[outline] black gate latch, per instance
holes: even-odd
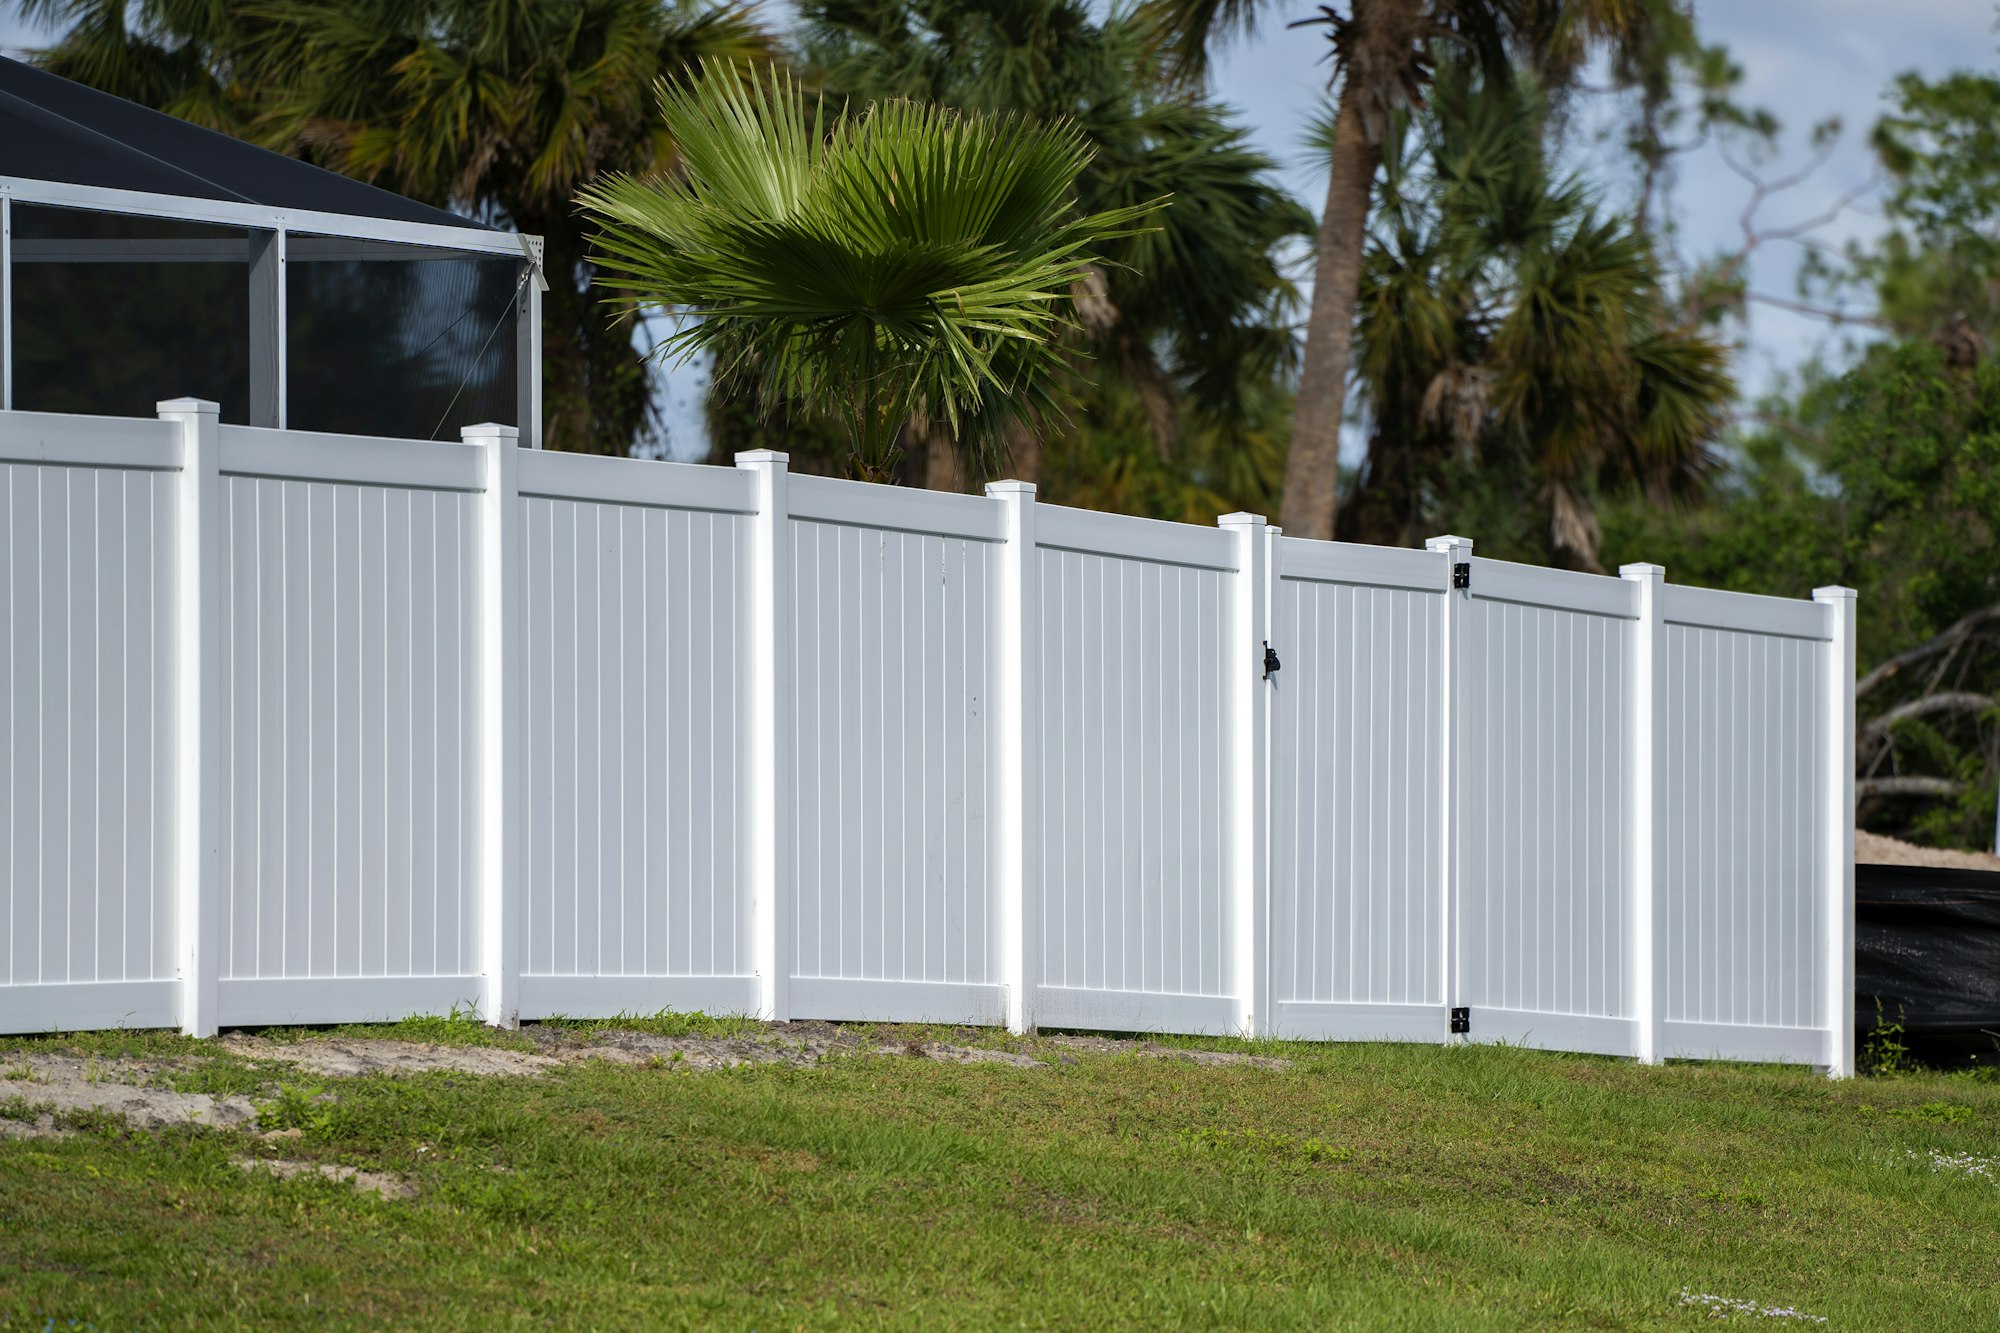
[[[1263,665],[1263,680],[1269,680],[1272,675],[1281,669],[1281,663],[1278,656],[1267,640],[1264,642]]]
[[[1452,586],[1456,589],[1469,589],[1470,585],[1471,567],[1469,562],[1455,562],[1452,567]]]
[[[1469,1007],[1453,1007],[1450,1012],[1449,1031],[1453,1034],[1468,1034],[1470,1030],[1470,1012]]]

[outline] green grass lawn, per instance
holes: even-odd
[[[1049,1064],[1033,1070],[878,1054],[715,1072],[577,1061],[535,1078],[451,1074],[318,1080],[235,1056],[195,1055],[165,1078],[182,1088],[267,1098],[262,1127],[303,1131],[278,1145],[245,1130],[134,1131],[104,1115],[79,1116],[71,1137],[0,1142],[0,1312],[9,1328],[360,1327],[925,1327],[1673,1328],[1714,1319],[1681,1295],[1700,1292],[1824,1317],[1826,1329],[2000,1329],[2000,1083],[1938,1074],[1832,1083],[1798,1070],[1685,1064],[1650,1070],[1619,1061],[1486,1047],[1257,1045],[1292,1068],[1223,1067],[1012,1040]],[[394,1173],[417,1188],[413,1200],[385,1200],[333,1181],[246,1172],[236,1158],[279,1154]],[[170,1055],[196,1049],[178,1038],[119,1034],[5,1046]],[[435,1021],[403,1035],[523,1042]],[[1726,1322],[1793,1326],[1738,1313]]]

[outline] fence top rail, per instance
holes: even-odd
[[[51,465],[135,468],[157,470],[178,470],[183,463],[178,426],[158,419],[78,415],[19,411],[0,411],[0,462]]]
[[[1041,547],[1228,572],[1239,569],[1235,539],[1223,529],[1050,505],[1036,506],[1036,544]]]
[[[225,425],[218,429],[218,468],[223,474],[320,482],[371,485],[395,488],[476,491],[484,487],[482,453],[478,447],[453,441],[422,441],[310,432],[287,429]]]
[[[1631,580],[1474,557],[1471,562],[1469,592],[1475,598],[1632,619],[1639,616],[1638,588]]]
[[[1448,591],[1451,582],[1450,557],[1446,552],[1278,537],[1276,568],[1278,578],[1440,592]]]
[[[793,475],[789,481],[789,511],[792,518],[993,542],[1005,541],[1006,519],[1003,503],[981,496],[895,487],[813,475]]]
[[[519,458],[518,487],[521,494],[545,498],[754,515],[758,508],[755,476],[737,468],[523,449]]]
[[[1828,641],[1832,638],[1831,619],[1826,607],[1816,602],[1672,584],[1659,588],[1660,617],[1670,624],[1773,636]]]

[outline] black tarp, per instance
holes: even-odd
[[[46,73],[14,60],[0,57],[0,175],[47,181],[483,230],[478,223]]]
[[[1856,866],[1856,983],[1858,1036],[1863,1042],[1877,1023],[1877,998],[1883,1021],[1903,1023],[1905,1042],[1919,1059],[1934,1065],[2000,1064],[2000,872],[1860,864]]]

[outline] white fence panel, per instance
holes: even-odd
[[[217,427],[213,405],[177,399],[157,422],[0,413],[0,1030],[110,1024],[330,1022],[476,1006],[489,1019],[690,1009],[811,1017],[1438,1040],[1461,1008],[1472,1038],[1636,1055],[1800,1060],[1851,1071],[1852,594],[1823,588],[1811,604],[1671,587],[1648,565],[1615,580],[1472,559],[1464,538],[1405,552],[1279,538],[1254,514],[1208,529],[1039,505],[1017,484],[982,499],[789,476],[781,454],[722,469],[520,452],[508,427],[471,428],[463,445]]]
[[[540,455],[522,474],[523,614],[527,650],[519,704],[523,714],[521,1015],[603,1016],[668,1009],[742,1013],[755,1008],[743,823],[745,724],[743,615],[749,518],[742,512],[580,498],[622,494],[662,501],[675,490],[650,480],[709,482],[713,469]],[[687,494],[698,502],[747,504],[747,480],[730,475],[724,490]]]
[[[1132,1030],[1225,1031],[1232,1027],[1231,920],[1226,888],[1230,855],[1225,791],[1227,604],[1233,556],[1228,533],[1038,506],[1040,764],[1036,791],[1040,848],[1026,890],[1037,898],[1039,973],[1034,1011],[1040,1024]]]
[[[0,784],[0,1031],[174,1023],[177,1015],[171,792],[174,487],[178,456],[175,430],[166,423],[0,413]]]
[[[1445,734],[1443,702],[1449,559],[1442,553],[1381,550],[1280,537],[1272,637],[1281,657],[1272,703],[1271,954],[1278,1034],[1310,1038],[1445,1040],[1447,1035],[1445,955]]]
[[[1824,744],[1826,613],[1811,603],[1788,604],[1789,621],[1744,598],[1698,589],[1662,589],[1665,634],[1660,674],[1666,738],[1659,865],[1667,912],[1661,958],[1665,974],[1663,1055],[1828,1062],[1824,941],[1826,812],[1817,783],[1830,759]]]
[[[1626,713],[1637,597],[1626,581],[1474,559],[1457,629],[1454,780],[1457,821],[1457,1005],[1470,1007],[1471,1037],[1564,1049],[1637,1054],[1637,1008],[1629,962],[1631,894],[1627,846],[1631,779]]]
[[[221,1023],[351,1020],[475,1006],[482,985],[476,952],[477,890],[471,867],[472,713],[476,496],[407,481],[473,482],[478,459],[464,445],[355,440],[225,427],[220,432],[220,621],[222,826],[218,1012]]]
[[[1002,1014],[989,834],[993,753],[991,695],[997,503],[980,498],[890,492],[802,476],[791,481],[794,729],[792,782],[795,952],[790,1008],[793,1016],[994,1023]]]

